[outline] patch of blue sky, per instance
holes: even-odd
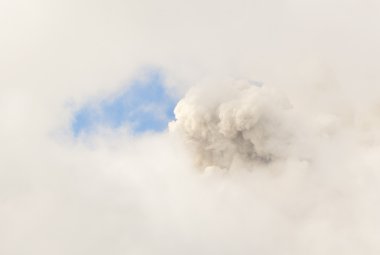
[[[74,118],[71,127],[73,134],[77,136],[83,133],[88,133],[99,127],[104,126],[109,128],[116,129],[126,125],[129,127],[133,134],[139,134],[147,132],[162,132],[167,128],[168,122],[174,119],[174,115],[173,110],[178,100],[169,94],[164,84],[164,78],[161,72],[157,71],[150,71],[144,79],[138,79],[133,81],[131,85],[127,87],[112,98],[106,98],[97,103],[85,105],[74,114]]]

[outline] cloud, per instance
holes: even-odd
[[[247,1],[153,1],[149,0],[71,1],[16,0],[0,2],[0,154],[0,226],[0,254],[253,254],[379,254],[379,156],[379,71],[379,3],[371,0]],[[103,106],[118,108],[118,95],[110,96],[114,91],[128,91],[138,69],[148,65],[160,67],[168,94],[176,92],[183,98],[177,109],[176,132],[146,133],[136,138],[123,126],[111,131],[101,131],[87,139],[76,139],[72,133],[73,110],[85,109],[92,99],[105,98]],[[199,152],[202,157],[201,171],[192,165]],[[235,132],[245,135],[243,143],[233,140]],[[256,155],[270,155],[271,162],[260,161]],[[261,88],[249,85],[251,80],[260,81]],[[204,130],[208,136],[198,137]],[[244,88],[235,89],[236,82]],[[69,126],[68,132],[60,131]]]
[[[291,120],[288,116],[290,105],[287,101],[266,88],[254,86],[246,81],[230,81],[230,83],[220,83],[216,86],[198,87],[198,90],[194,89],[183,99],[179,102],[175,110],[176,121],[171,124],[172,130],[183,134],[187,143],[194,148],[197,159],[197,164],[203,167],[217,167],[229,169],[238,162],[254,163],[268,163],[287,156],[294,133],[289,124]],[[213,91],[215,95],[210,95]]]

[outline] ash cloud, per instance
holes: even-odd
[[[292,112],[292,106],[285,96],[281,95],[273,89],[253,85],[249,81],[241,80],[231,80],[227,81],[214,82],[206,86],[199,86],[192,89],[178,104],[175,109],[176,121],[171,123],[171,130],[180,133],[193,154],[196,165],[201,168],[214,167],[225,169],[236,167],[249,167],[256,164],[268,164],[288,157],[296,135],[290,124],[295,121]]]
[[[193,233],[206,233],[206,239],[215,245],[212,240],[222,243],[217,251],[223,254],[248,254],[252,253],[269,254],[376,254],[380,248],[377,242],[379,225],[377,216],[380,211],[377,194],[377,184],[380,180],[377,168],[380,163],[375,155],[379,150],[379,138],[374,131],[379,123],[375,102],[367,102],[365,115],[353,103],[338,101],[339,96],[347,97],[343,92],[333,95],[317,88],[314,92],[337,98],[335,102],[322,104],[316,99],[310,98],[310,107],[297,101],[293,104],[284,93],[269,86],[256,87],[244,80],[221,80],[202,83],[191,89],[175,108],[176,121],[170,124],[171,133],[179,135],[204,179],[188,200],[189,204],[201,204],[203,215],[198,217],[204,220],[204,216],[213,223],[198,227]],[[205,196],[200,203],[196,199]],[[290,93],[290,98],[298,98]]]

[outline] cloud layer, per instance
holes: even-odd
[[[74,1],[16,0],[0,2],[0,227],[0,254],[81,254],[369,254],[379,254],[379,172],[379,76],[378,67],[380,35],[378,27],[380,6],[377,1],[367,0],[214,1],[210,0],[181,2],[169,0],[157,1],[148,0]],[[86,137],[74,138],[69,127],[76,109],[92,99],[107,95],[131,82],[137,70],[146,65],[158,66],[164,73],[168,91],[184,96],[176,110],[177,119],[172,125],[172,131],[133,137],[126,128],[100,130]]]

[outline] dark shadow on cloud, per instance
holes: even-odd
[[[73,121],[71,127],[74,137],[84,133],[89,133],[100,127],[105,127],[115,129],[127,125],[133,134],[139,134],[147,132],[159,132],[164,131],[167,127],[168,122],[174,119],[174,115],[173,111],[178,99],[170,95],[165,87],[163,73],[157,70],[151,70],[144,74],[144,77],[136,79],[131,84],[111,98],[104,99],[92,104],[88,104],[79,109],[74,115]]]

